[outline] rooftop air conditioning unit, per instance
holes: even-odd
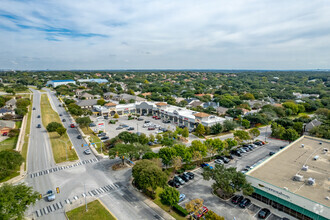
[[[302,169],[303,171],[307,171],[309,167],[307,165],[303,165]]]
[[[296,174],[293,178],[294,181],[302,181],[303,180],[303,176],[301,175]]]
[[[307,182],[308,185],[314,185],[315,183],[315,179],[314,179],[310,177]]]
[[[312,159],[317,160],[319,157],[319,155],[317,155]]]

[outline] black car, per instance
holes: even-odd
[[[62,116],[62,114],[59,114],[59,116]]]
[[[247,198],[246,198],[242,200],[239,205],[241,208],[245,208],[249,206],[251,204],[251,200]]]
[[[261,146],[263,145],[262,142],[258,141],[253,143],[256,145]]]
[[[99,134],[96,136],[101,137],[106,136],[106,133],[103,132]]]
[[[38,123],[37,128],[41,128],[41,124],[39,124]]]
[[[187,126],[184,125],[180,125],[179,128],[183,129]],[[165,122],[164,121],[164,123],[165,123]]]
[[[235,155],[239,157],[241,157],[241,153],[240,152],[236,150],[232,150],[231,153],[231,154]]]
[[[83,136],[79,135],[78,134],[77,139],[82,139],[82,137]]]
[[[61,107],[61,104],[59,104],[59,107]]]
[[[188,175],[190,180],[193,179],[194,179],[194,174],[191,172],[184,172],[185,175]]]
[[[169,180],[171,181],[168,181],[168,184],[173,187],[178,188],[179,188],[180,184],[173,180]]]
[[[103,136],[105,137],[102,137],[99,139],[104,140],[108,140],[110,138],[107,136]]]
[[[154,143],[150,141],[151,142],[148,142],[149,147],[150,146],[153,146],[154,144]]]
[[[33,106],[33,110],[36,110],[35,106],[34,108]]]
[[[143,121],[145,119],[141,118],[136,119],[139,121]]]
[[[143,123],[150,123],[150,121],[146,121]]]
[[[96,124],[95,123],[91,123],[90,122],[89,127],[96,127]]]
[[[232,203],[235,204],[239,204],[244,198],[242,195],[235,195],[231,200]]]
[[[184,174],[183,174],[179,176],[181,177],[180,178],[184,180],[186,182],[190,181],[189,180],[189,176]]]
[[[227,158],[223,156],[217,156],[216,159],[221,159],[221,160],[225,162],[223,163],[227,163],[231,161]]]
[[[226,157],[226,158],[230,159],[234,159],[234,158],[231,154],[224,157]]]
[[[126,129],[129,130],[127,131],[134,130],[134,127],[130,127]]]
[[[264,208],[260,210],[258,214],[258,218],[265,219],[269,216],[271,212],[270,211],[269,209]]]
[[[38,115],[37,118],[40,118],[42,116]]]
[[[275,154],[275,152],[269,152],[269,156],[271,156]]]
[[[66,119],[62,119],[62,122],[66,122]]]

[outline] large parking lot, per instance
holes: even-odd
[[[271,220],[282,219],[282,217],[287,217],[290,219],[294,219],[293,217],[289,217],[284,213],[274,209],[268,205],[265,204],[250,197],[248,198],[252,201],[251,205],[244,209],[241,208],[237,205],[232,204],[230,200],[226,201],[222,200],[217,196],[212,194],[212,181],[207,181],[203,180],[202,176],[203,168],[199,168],[194,170],[195,178],[186,183],[178,189],[181,193],[185,194],[186,199],[179,204],[184,207],[185,203],[193,199],[199,198],[203,199],[206,207],[227,219],[257,219],[257,215],[260,209],[264,208],[268,208],[272,213],[266,219]],[[280,140],[268,139],[269,143],[265,145],[258,147],[252,151],[243,154],[242,157],[238,157],[234,156],[234,159],[224,166],[228,167],[231,166],[236,167],[239,171],[247,166],[252,166],[257,163],[269,157],[269,152],[271,151],[275,152],[279,151],[281,147],[288,145],[288,143]],[[214,166],[214,162],[210,162],[209,165]]]
[[[130,127],[134,128],[134,130],[129,130],[127,131],[134,132],[139,132],[144,133],[148,136],[151,134],[155,135],[159,132],[161,132],[158,127],[173,131],[176,129],[175,125],[167,123],[163,123],[162,120],[157,120],[151,117],[147,116],[141,116],[142,120],[140,121],[136,119],[128,120],[128,116],[121,116],[115,124],[109,124],[109,121],[115,119],[103,119],[103,117],[91,117],[91,120],[96,124],[97,124],[103,121],[105,125],[105,133],[106,131],[108,138],[112,138],[116,136],[120,133],[127,130]],[[155,130],[148,130],[148,127],[142,127],[146,124],[145,121],[150,121],[151,126],[149,127],[155,127]],[[129,126],[117,130],[118,127],[122,127],[122,125]],[[96,127],[92,127],[93,131]]]

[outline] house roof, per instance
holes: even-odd
[[[105,106],[116,106],[117,104],[110,102],[108,103],[106,103]]]
[[[49,80],[52,82],[76,82],[73,80]]]
[[[216,111],[221,112],[226,112],[229,108],[218,106],[220,107],[217,107]]]
[[[200,112],[193,115],[196,117],[201,117],[199,118],[209,117],[210,115],[206,113]]]
[[[15,128],[15,122],[14,121],[6,120],[0,120],[0,128],[5,128],[6,127],[11,128]]]
[[[97,104],[97,100],[93,99],[88,99],[86,100],[82,100],[77,103],[78,106],[92,106]]]
[[[195,100],[197,101],[193,101],[190,105],[194,107],[200,106],[204,103],[200,101]]]
[[[88,93],[84,93],[81,97],[94,97],[94,95]]]
[[[318,121],[320,120],[315,119],[313,120],[306,125],[305,129],[308,131],[313,128],[313,127],[318,126],[322,124],[322,122]]]
[[[156,103],[157,106],[164,106],[169,104],[162,102]]]
[[[5,103],[7,104],[5,105],[15,105],[17,101],[15,101],[17,100],[13,98],[11,99]]]
[[[0,111],[0,113],[4,113],[13,112],[13,110],[5,108],[1,108]]]

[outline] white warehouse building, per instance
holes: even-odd
[[[46,86],[51,86],[55,88],[56,87],[62,85],[66,85],[72,83],[72,84],[76,84],[77,83],[73,80],[49,80],[51,81],[47,81]]]

